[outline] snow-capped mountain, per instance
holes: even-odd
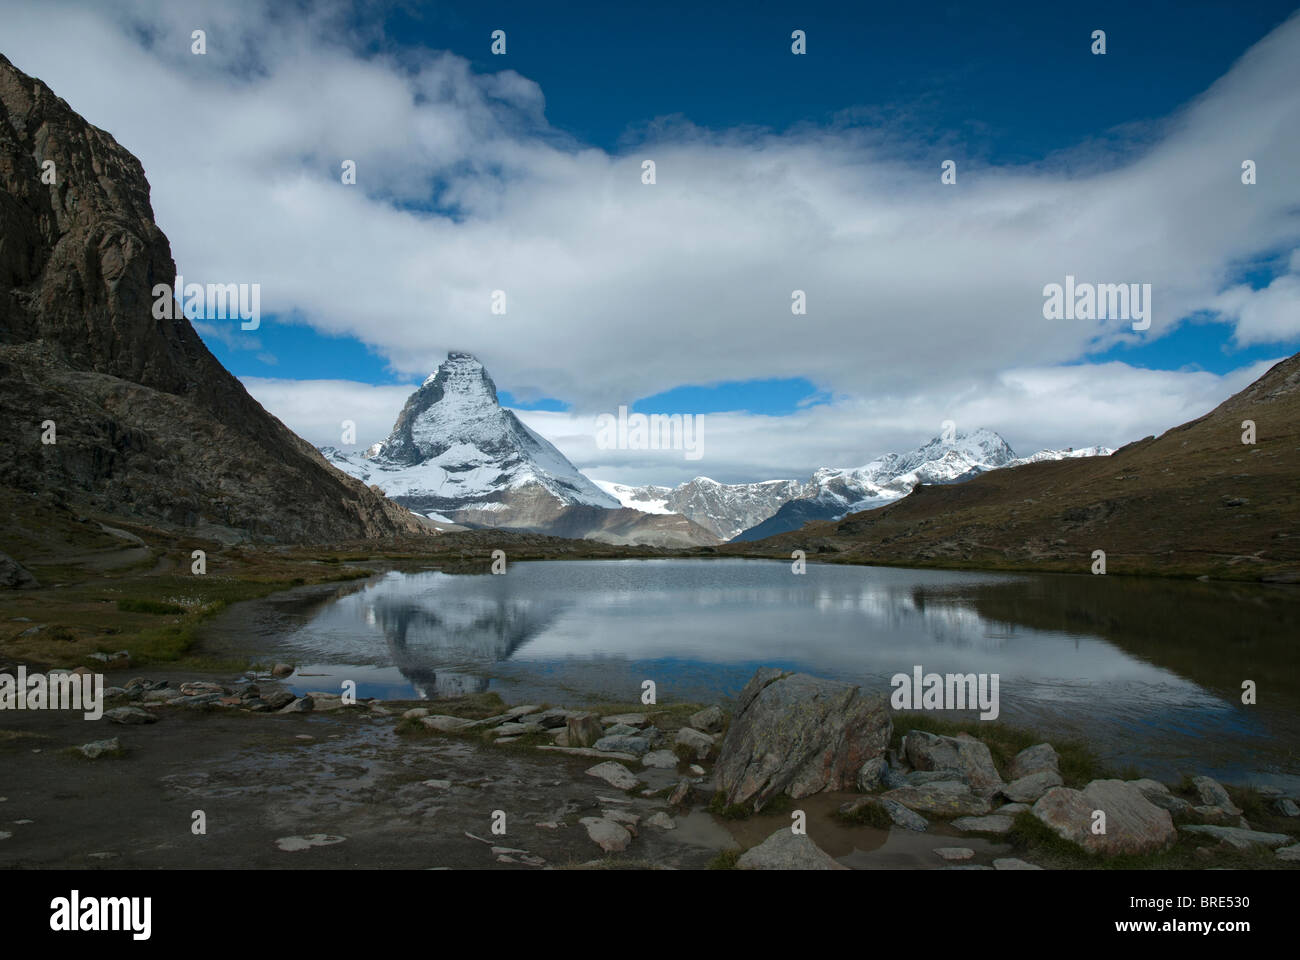
[[[524,425],[513,412],[500,406],[494,383],[480,362],[469,354],[453,352],[406,402],[388,438],[361,456],[332,453],[333,463],[365,482],[379,486],[389,497],[419,513],[477,509],[499,510],[505,493],[527,491],[551,496],[560,506],[578,504],[618,509],[620,504],[585,477],[552,444]]]
[[[601,481],[595,481],[625,506],[651,513],[676,513],[687,517],[725,541],[770,516],[786,502],[800,495],[806,485],[796,480],[773,480],[742,484],[723,484],[702,475],[674,488],[655,486],[634,487]]]
[[[970,432],[957,432],[949,439],[937,437],[912,452],[887,454],[855,469],[821,468],[806,481],[779,480],[742,484],[721,484],[703,476],[674,488],[655,486],[636,487],[598,480],[599,485],[626,506],[651,512],[678,512],[724,539],[748,541],[795,529],[809,522],[836,519],[846,514],[885,505],[907,495],[917,484],[961,482],[983,472],[1037,461],[1110,454],[1108,448],[1096,447],[1060,451],[1046,450],[1020,459],[997,432],[981,428]]]
[[[624,543],[687,545],[717,542],[713,536],[680,516],[649,518],[623,508],[618,499],[602,490],[572,465],[556,447],[523,424],[513,412],[500,406],[495,386],[482,364],[470,354],[453,352],[407,400],[387,438],[360,454],[323,446],[320,451],[340,470],[382,490],[389,498],[439,524],[516,529]]]

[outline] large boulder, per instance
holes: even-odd
[[[964,781],[970,784],[972,791],[983,796],[991,795],[1003,786],[1003,781],[995,767],[988,746],[967,734],[950,737],[914,730],[907,734],[904,743],[904,752],[907,760],[916,771],[956,771]]]
[[[749,804],[757,812],[773,797],[783,792],[796,799],[827,790],[852,790],[863,765],[872,758],[884,755],[893,730],[886,696],[863,696],[858,686],[770,668],[760,668],[741,693],[732,722],[723,741],[717,763],[718,783],[729,804]]]
[[[1051,787],[1034,805],[1031,813],[1059,836],[1077,844],[1088,852],[1106,855],[1141,854],[1162,850],[1175,840],[1176,832],[1169,812],[1151,803],[1136,786],[1119,780],[1095,780],[1081,791],[1063,787]],[[1093,814],[1097,809],[1105,812],[1105,833],[1093,834]]]
[[[848,870],[820,848],[805,834],[796,835],[787,827],[782,827],[757,846],[745,852],[736,863],[737,869],[749,870]]]

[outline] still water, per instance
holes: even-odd
[[[1080,576],[1016,575],[814,565],[796,576],[788,563],[753,560],[631,560],[516,563],[502,576],[391,573],[345,588],[276,626],[274,653],[303,665],[291,683],[297,691],[337,689],[342,679],[356,680],[359,695],[386,698],[439,697],[495,689],[508,701],[562,704],[639,700],[643,680],[654,680],[660,701],[720,702],[734,696],[759,666],[777,666],[861,684],[868,690],[888,691],[891,675],[912,672],[999,674],[1000,720],[1090,742],[1110,763],[1171,779],[1184,772],[1210,772],[1238,782],[1300,786],[1300,595],[1295,587],[1269,587]],[[1241,703],[1245,680],[1257,686],[1257,704]]]

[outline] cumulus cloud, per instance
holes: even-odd
[[[1244,55],[1227,74],[1118,161],[1081,148],[1031,164],[990,166],[956,153],[958,184],[943,186],[923,147],[848,110],[834,124],[782,130],[701,130],[682,118],[645,125],[612,154],[577,142],[545,121],[545,90],[512,70],[480,75],[456,54],[403,48],[337,6],[128,2],[109,9],[63,0],[7,0],[2,51],[141,157],[152,184],[155,213],[188,280],[261,283],[264,313],[291,313],[326,334],[355,336],[384,355],[401,378],[421,379],[452,349],[472,350],[514,395],[562,397],[584,418],[680,385],[775,377],[805,377],[844,401],[781,418],[736,417],[736,437],[765,438],[717,471],[798,472],[796,465],[862,461],[878,451],[914,445],[916,431],[889,427],[901,415],[928,437],[937,420],[977,421],[1025,436],[1015,446],[1122,441],[1172,425],[1185,409],[1207,409],[1206,383],[1224,388],[1224,378],[1127,372],[1108,365],[1082,375],[1070,364],[1112,344],[1162,336],[1197,310],[1222,312],[1241,345],[1296,338],[1294,279],[1281,278],[1263,292],[1234,287],[1243,264],[1300,246],[1300,97],[1295,96],[1300,16],[1291,18]],[[1042,289],[1069,274],[1084,282],[1153,284],[1152,328],[1139,335],[1124,321],[1046,321]],[[292,421],[309,386],[274,393],[269,381],[257,387],[269,408]],[[208,54],[190,54],[190,32],[208,29]],[[357,186],[339,182],[343,160],[357,161]],[[791,315],[793,290],[807,292],[808,315]],[[541,431],[570,429],[564,421],[530,414]],[[1239,182],[1243,159],[1256,161],[1258,184]],[[1124,392],[1138,382],[1159,387],[1155,399]],[[506,315],[489,312],[494,290],[507,293]],[[644,159],[656,162],[657,184],[640,182]],[[617,466],[577,453],[602,471]]]

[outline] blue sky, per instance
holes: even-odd
[[[196,325],[210,348],[264,406],[313,443],[339,443],[339,422],[356,421],[358,446],[384,438],[407,394],[453,349],[478,355],[523,419],[596,479],[672,484],[698,473],[733,481],[805,475],[820,466],[851,466],[926,442],[946,422],[998,430],[1016,450],[1125,443],[1201,415],[1300,345],[1300,23],[1290,3],[1181,3],[869,5],[420,3],[131,1],[111,10],[89,0],[8,0],[1,50],[142,159],[157,219],[188,282],[259,283],[263,316],[256,332],[215,317]],[[597,449],[592,422],[625,403],[640,411],[707,416],[705,458],[693,464]],[[1134,332],[1126,320],[1048,321],[1042,290],[1069,275],[1094,283],[1150,283],[1155,306],[1150,330]],[[207,30],[207,54],[191,55],[191,30]],[[494,29],[507,31],[507,55],[489,53]],[[807,31],[807,55],[790,53],[793,29]],[[340,161],[357,163],[356,185],[340,182]],[[1091,54],[1092,30],[1106,30],[1106,55]],[[506,315],[487,308],[495,290],[509,294]],[[1258,183],[1243,185],[1239,165],[1258,163]],[[806,292],[808,314],[791,314],[793,291]],[[955,162],[957,183],[941,184],[940,165]],[[205,152],[178,128],[222,146]],[[645,160],[658,165],[655,184],[641,180]]]

